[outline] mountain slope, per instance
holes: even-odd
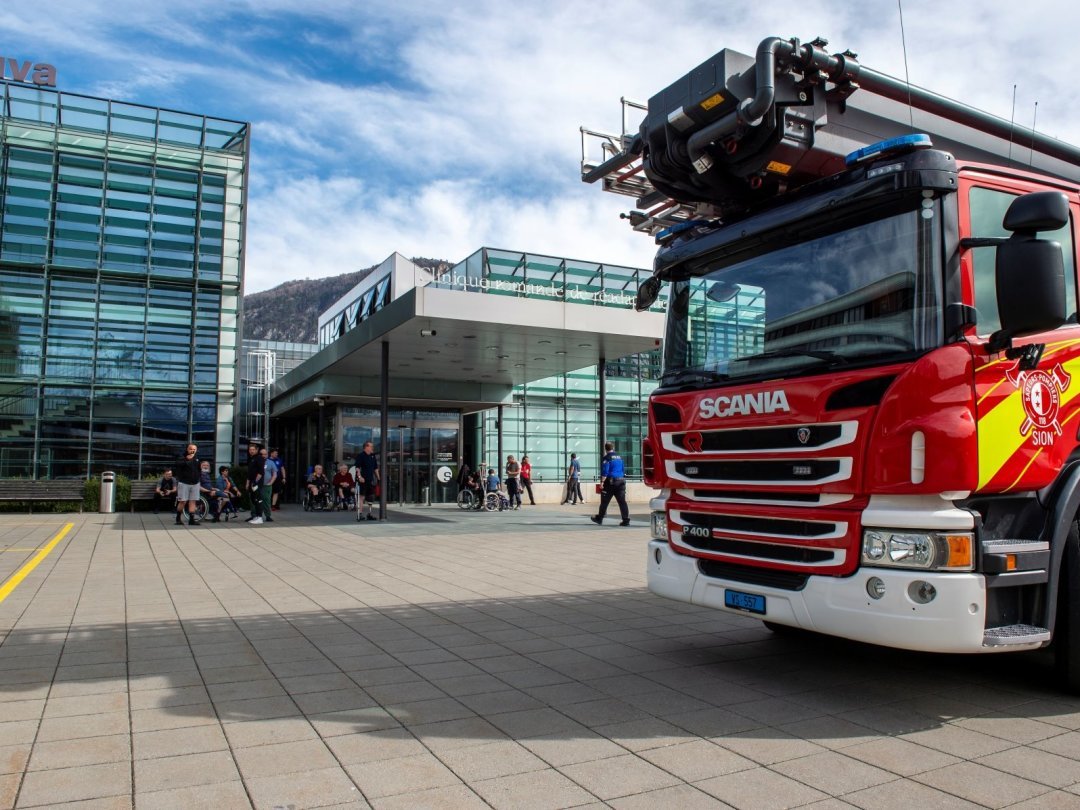
[[[378,267],[377,265],[357,271],[319,279],[301,279],[283,283],[274,288],[244,297],[243,338],[251,340],[258,339],[312,343],[316,342],[318,315]],[[418,257],[411,260],[418,266],[429,269],[443,269],[451,265],[448,261]]]

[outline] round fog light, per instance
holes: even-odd
[[[919,580],[911,583],[908,588],[909,597],[918,604],[927,604],[935,599],[936,595],[936,589],[932,584]]]
[[[866,583],[866,591],[871,598],[877,600],[881,599],[885,594],[885,583],[879,578],[875,576],[868,579]]]

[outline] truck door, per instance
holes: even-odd
[[[1076,443],[1080,419],[1080,326],[1077,322],[1077,285],[1074,229],[1080,207],[1076,191],[1065,190],[1070,202],[1070,223],[1058,231],[1039,234],[1040,238],[1060,242],[1064,256],[1067,323],[1055,330],[1016,339],[1013,345],[1045,344],[1038,368],[1021,370],[1019,360],[1007,358],[1004,353],[988,355],[986,345],[991,334],[1000,328],[995,277],[995,247],[984,247],[962,250],[961,267],[965,299],[976,308],[978,321],[967,336],[975,351],[975,380],[979,457],[979,492],[1002,492],[1038,489],[1052,482]],[[1024,180],[973,172],[962,174],[960,190],[960,223],[962,236],[984,237],[1009,236],[1001,224],[1009,204],[1020,194],[1050,189]]]

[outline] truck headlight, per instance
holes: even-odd
[[[660,511],[655,511],[651,513],[651,534],[652,538],[656,539],[669,540],[669,535],[667,517],[666,512]]]
[[[868,566],[891,567],[930,570],[974,570],[974,545],[972,532],[953,533],[879,529],[866,529],[863,534],[862,553],[862,563]]]

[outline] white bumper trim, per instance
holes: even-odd
[[[940,573],[863,567],[851,577],[810,576],[803,590],[793,591],[718,579],[699,574],[697,559],[676,553],[666,541],[652,540],[648,549],[648,587],[659,596],[862,642],[910,650],[947,653],[972,653],[1042,647],[1041,643],[1003,647],[984,647],[984,632],[986,595],[983,575],[972,573]],[[724,591],[729,589],[766,597],[766,613],[760,616],[724,607]],[[938,596],[928,604],[916,604],[908,594],[908,586],[917,579],[933,584]],[[868,597],[865,582],[874,575],[885,583],[885,595],[877,601]]]

